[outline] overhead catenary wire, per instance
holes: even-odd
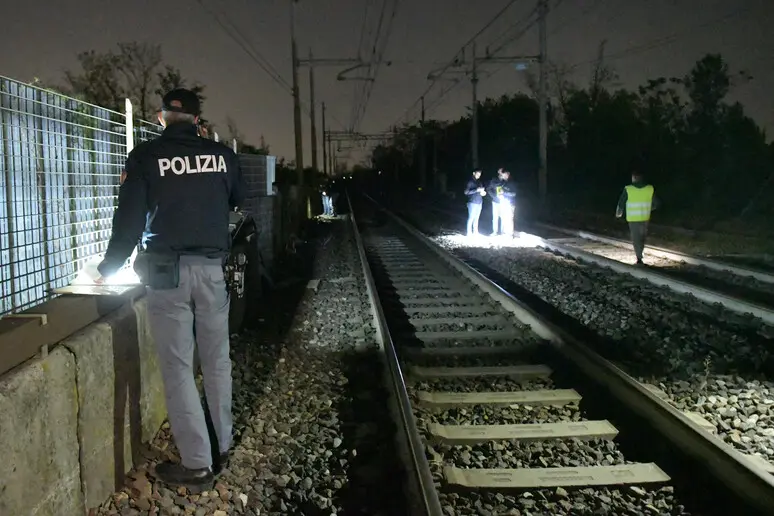
[[[378,35],[373,47],[367,76],[372,80],[366,81],[364,98],[356,114],[355,122],[353,129],[357,131],[366,111],[374,87],[383,62],[385,52],[388,45],[394,21],[398,8],[399,0],[391,0],[392,10],[386,27],[385,34],[381,41],[381,45],[379,45]],[[373,76],[370,75],[373,68]]]
[[[218,14],[208,7],[206,3],[202,0],[196,0],[205,12],[209,14],[227,36],[231,39],[271,78],[287,93],[292,94],[292,88],[290,84],[274,67],[268,60],[253,47],[235,25],[229,21],[227,16],[222,13]],[[226,26],[227,22],[230,27]],[[224,23],[223,19],[227,20]]]
[[[517,27],[522,24],[526,23],[528,24],[520,29],[515,35],[511,36],[508,41],[504,42],[493,51],[491,51],[491,56],[494,57],[508,45],[522,38],[530,29],[536,25],[538,21],[537,15],[537,10],[533,9],[523,18],[513,24],[513,27]],[[426,108],[426,114],[430,112],[439,106],[445,97],[461,84],[461,79],[449,87],[442,91],[438,97]],[[497,71],[486,74],[483,78],[479,77],[479,80],[486,79],[493,75]],[[497,70],[498,71],[506,66],[505,65]],[[485,63],[485,59],[480,61]]]
[[[454,65],[457,57],[475,40],[495,23],[496,23],[505,12],[519,0],[509,0],[489,21],[463,44],[455,53],[453,58],[447,62],[431,81],[431,82],[420,96],[405,110],[403,114],[390,125],[395,126],[401,119],[405,119],[410,111],[420,104],[425,97],[427,96],[443,74],[445,72]]]
[[[272,64],[272,63],[259,52],[254,47],[245,36],[228,17],[224,12],[216,13],[205,4],[203,0],[196,0],[208,15],[209,14],[227,36],[233,41],[276,83],[282,88],[285,93],[292,95],[293,91],[292,86]],[[345,129],[345,124],[332,113],[326,115],[342,129]],[[301,108],[308,117],[311,113],[311,110],[305,101],[301,100]]]
[[[679,31],[641,43],[633,45],[619,51],[604,55],[606,60],[614,60],[623,59],[635,55],[642,54],[673,43],[677,41],[683,36],[688,33],[728,21],[752,10],[752,7],[749,6],[744,8],[740,8],[703,22],[688,27]],[[581,66],[588,64],[595,63],[598,59],[591,59],[578,62],[570,66],[570,70],[574,70]]]

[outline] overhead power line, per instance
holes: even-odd
[[[234,41],[262,70],[287,93],[292,94],[292,87],[265,57],[253,47],[235,25],[229,21],[227,16],[222,13],[219,15],[208,7],[203,0],[197,0],[197,2],[214,20],[228,37]],[[226,21],[226,23],[221,19],[221,15]],[[227,23],[232,26],[230,28],[225,24]]]
[[[741,8],[701,23],[690,26],[684,29],[665,36],[659,37],[642,43],[636,44],[619,51],[604,56],[606,60],[616,60],[648,52],[653,50],[673,43],[688,33],[728,21],[750,11],[752,7]],[[592,59],[576,63],[571,66],[569,70],[573,70],[583,65],[594,63],[598,59]]]
[[[523,37],[532,28],[538,23],[537,10],[533,9],[524,17],[512,25],[514,28],[526,23],[517,33],[513,35],[506,41],[500,44],[494,51],[490,51],[489,55],[493,58],[498,58],[497,54],[507,46]],[[425,111],[428,113],[438,107],[449,93],[459,86],[462,81],[456,81],[451,86],[443,90],[429,106]],[[484,80],[489,78],[499,71],[511,64],[506,64],[494,71],[486,74],[483,78],[479,78],[479,80]],[[485,58],[482,63],[486,62]]]
[[[422,102],[422,100],[432,89],[443,74],[445,72],[454,65],[456,60],[460,53],[464,52],[467,47],[495,23],[499,20],[499,19],[509,8],[515,4],[518,0],[509,0],[485,25],[465,42],[455,53],[453,58],[440,70],[425,90],[405,111],[392,125],[395,125],[413,109]]]
[[[233,41],[286,93],[292,95],[293,91],[291,85],[273,65],[270,61],[259,52],[255,48],[233,22],[229,18],[224,12],[217,13],[208,7],[203,0],[196,0],[205,11],[218,25],[225,34]],[[328,116],[339,126],[344,129],[346,125],[330,112]],[[301,108],[305,114],[310,115],[311,111],[308,105],[305,101],[301,101]]]
[[[387,23],[384,35],[380,44],[378,31],[373,45],[367,74],[368,80],[365,85],[362,101],[355,112],[355,118],[352,130],[357,131],[364,116],[377,78],[383,62],[383,58],[389,41],[394,21],[398,8],[399,0],[391,0],[392,8],[389,19]],[[382,25],[382,18],[380,15],[380,20],[379,29]],[[384,0],[385,6],[389,0]],[[382,14],[385,14],[383,9]],[[371,74],[373,69],[373,76]]]

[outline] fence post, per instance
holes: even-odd
[[[16,220],[16,207],[15,203],[16,197],[16,184],[13,173],[14,167],[13,157],[15,153],[12,140],[13,114],[11,83],[0,78],[0,109],[0,125],[0,145],[3,145],[3,152],[5,188],[5,207],[7,220],[8,242],[8,254],[9,258],[8,273],[10,292],[3,294],[8,304],[3,307],[3,311],[10,312],[15,311],[17,304],[17,251],[15,242]]]
[[[234,153],[238,153],[237,139],[233,137],[232,141],[232,145]]]
[[[131,101],[128,97],[125,100],[126,129],[126,151],[127,155],[133,150],[134,144],[134,138],[133,115],[133,109]]]
[[[214,132],[214,140],[215,142],[219,142],[219,136],[217,132]]]

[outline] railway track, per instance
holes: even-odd
[[[732,264],[719,259],[711,259],[653,246],[647,246],[645,250],[646,264],[653,270],[672,278],[688,282],[774,310],[774,272]],[[635,261],[632,245],[627,241],[593,233],[550,225],[538,225],[538,235],[543,236],[547,230],[551,235],[564,234],[557,240],[565,246],[581,250],[626,264],[633,265]]]
[[[767,473],[703,430],[690,414],[681,413],[560,328],[547,323],[524,304],[390,214],[365,204],[359,205],[361,253],[381,339],[387,353],[398,412],[406,430],[406,443],[420,502],[418,512],[425,514],[772,514],[774,510],[774,485]]]
[[[614,270],[684,294],[689,294],[709,304],[720,304],[742,316],[753,315],[769,325],[774,327],[774,273],[766,269],[732,264],[716,259],[690,255],[667,249],[648,246],[645,255],[646,267],[636,267],[632,246],[626,241],[592,233],[545,224],[534,224],[526,228],[528,232],[518,232],[519,236],[528,240],[536,247]],[[453,221],[450,225],[448,221],[443,227],[459,232],[464,225],[464,217],[447,209],[435,207],[431,210]]]

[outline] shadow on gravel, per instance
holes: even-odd
[[[337,492],[336,501],[343,509],[342,515],[396,516],[408,514],[403,488],[405,477],[400,460],[395,437],[397,431],[389,409],[389,395],[382,382],[382,363],[377,350],[347,352],[342,358],[342,365],[348,382],[345,388],[346,400],[338,404],[337,408],[343,428],[344,441],[358,454],[349,458],[348,476],[347,483]]]
[[[240,379],[241,386],[250,385],[250,391],[262,395],[265,385],[274,373],[285,338],[289,332],[298,306],[305,292],[307,283],[312,278],[316,247],[313,242],[323,230],[317,225],[311,223],[306,232],[306,243],[296,245],[296,253],[276,258],[278,267],[275,273],[274,289],[270,290],[264,287],[264,295],[255,310],[257,316],[246,319],[245,328],[232,343],[232,360],[234,364],[234,377]],[[240,443],[245,428],[249,423],[256,400],[254,396],[239,395],[235,391],[233,412],[234,416],[234,448]]]

